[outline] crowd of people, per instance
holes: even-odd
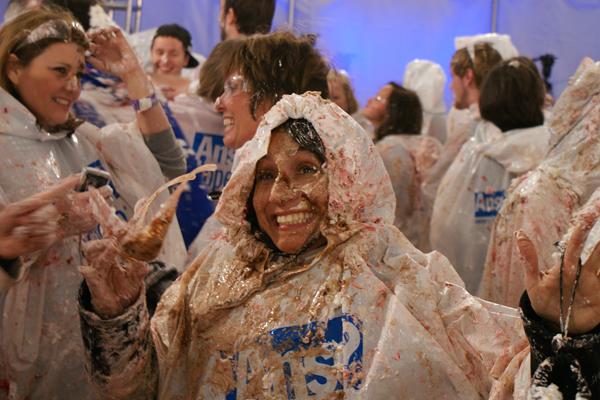
[[[443,98],[446,77],[440,65],[423,59],[408,64],[401,83],[394,76],[360,108],[347,71],[335,69],[316,47],[316,36],[282,31],[269,33],[276,3],[272,0],[221,0],[220,24],[222,39],[206,58],[192,52],[192,34],[177,24],[164,24],[148,35],[128,35],[111,23],[95,0],[12,1],[0,29],[0,248],[0,399],[272,399],[337,398],[362,399],[592,399],[600,397],[600,333],[600,196],[598,192],[600,113],[600,62],[584,59],[562,94],[553,102],[532,59],[519,54],[507,35],[491,34],[457,38],[450,66],[453,105],[447,113]],[[144,220],[147,205],[157,218]],[[183,183],[161,192],[170,180]]]

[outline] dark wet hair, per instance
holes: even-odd
[[[376,140],[380,140],[386,136],[392,134],[420,134],[423,121],[423,112],[420,100],[417,93],[394,82],[390,82],[387,84],[393,88],[388,98],[386,110],[387,114],[385,119],[376,131]]]
[[[325,147],[319,135],[313,125],[307,119],[289,119],[278,127],[272,132],[284,131],[303,149],[311,152],[319,158],[321,162],[325,162],[326,158],[325,151]]]
[[[246,35],[251,35],[257,33],[267,33],[270,31],[275,9],[275,0],[225,0],[223,10],[225,16],[229,9],[233,9],[236,17],[236,23],[239,33]]]
[[[482,85],[479,103],[480,113],[482,118],[495,124],[501,131],[505,132],[513,129],[526,128],[542,125],[544,121],[543,108],[545,93],[544,84],[535,64],[528,57],[516,57],[502,62],[494,67],[487,76]]]

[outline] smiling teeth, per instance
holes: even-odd
[[[293,214],[290,214],[282,216],[277,216],[276,220],[279,225],[291,225],[304,223],[308,221],[312,218],[313,214],[311,213],[297,213]]]
[[[64,99],[58,98],[54,98],[54,101],[58,103],[59,104],[64,105],[68,105],[69,103],[69,101]]]

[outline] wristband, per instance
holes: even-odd
[[[143,112],[148,110],[158,103],[159,102],[157,97],[155,93],[152,93],[150,96],[139,99],[131,100],[131,104],[136,112]]]

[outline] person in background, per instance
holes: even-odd
[[[551,132],[550,150],[545,158],[536,169],[514,181],[506,193],[506,197],[495,220],[490,239],[484,271],[478,294],[484,299],[508,306],[517,306],[525,284],[521,272],[526,263],[520,256],[516,247],[516,239],[512,232],[522,230],[531,238],[539,252],[539,267],[541,271],[548,271],[555,262],[552,253],[556,248],[556,244],[591,208],[596,207],[600,198],[600,158],[600,131],[597,123],[600,112],[600,63],[586,57],[581,63],[574,75],[569,78],[569,83],[555,104],[555,113],[545,122]]]
[[[453,94],[453,106],[449,112],[447,118],[446,140],[443,145],[436,165],[432,167],[428,174],[424,179],[422,190],[427,202],[433,204],[437,193],[438,187],[444,175],[464,144],[473,134],[476,126],[480,120],[478,105],[480,88],[487,73],[498,63],[502,60],[500,53],[488,42],[474,43],[471,47],[463,47],[456,50],[452,57],[450,64],[451,81],[450,88]]]
[[[328,85],[330,98],[334,102],[350,115],[352,115],[358,111],[358,104],[348,74],[343,70],[339,70],[331,69],[328,74]]]
[[[33,246],[19,250],[15,245],[8,254],[4,246],[0,258],[19,258],[8,263],[2,260],[5,281],[0,298],[0,383],[0,397],[19,399],[93,399],[84,371],[81,340],[78,336],[75,301],[81,276],[77,267],[82,264],[80,243],[99,236],[96,222],[90,215],[89,193],[76,175],[85,167],[103,168],[110,173],[113,190],[106,185],[100,190],[103,195],[112,199],[114,206],[122,216],[131,218],[136,201],[149,195],[164,182],[164,176],[177,176],[185,171],[185,161],[163,110],[152,91],[145,74],[119,29],[102,30],[88,36],[69,12],[41,7],[22,13],[0,27],[0,110],[5,110],[0,122],[0,199],[6,213],[33,199],[46,198],[47,204],[37,209],[1,238],[2,242],[15,236]],[[135,114],[128,124],[108,126],[101,130],[74,117],[70,109],[82,90],[80,82],[86,59],[87,50],[87,60],[98,68],[121,77],[130,94]],[[172,266],[182,267],[176,260],[185,250],[180,235],[169,236],[161,254]],[[172,153],[164,153],[165,143]]]
[[[177,95],[189,92],[190,81],[181,75],[183,68],[194,68],[199,65],[198,61],[194,58],[190,51],[192,44],[190,33],[184,28],[176,24],[161,25],[157,30],[151,44],[151,59],[153,66],[153,71],[150,76],[156,87],[161,90],[167,100],[173,100]]]
[[[397,203],[394,223],[417,248],[423,249],[427,243],[430,209],[426,208],[421,198],[420,188],[423,177],[436,161],[439,154],[440,144],[436,139],[421,134],[423,119],[423,112],[420,100],[416,93],[394,82],[390,82],[381,89],[376,96],[369,99],[367,106],[363,111],[363,115],[370,120],[375,128],[375,143],[383,159],[393,185]]]
[[[275,0],[220,0],[220,11],[219,22],[221,30],[221,40],[236,38],[242,36],[248,36],[257,33],[267,33],[270,31],[275,10]]]
[[[433,209],[430,235],[432,248],[444,254],[453,264],[470,291],[476,292],[481,280],[491,231],[496,216],[502,205],[507,190],[513,179],[535,168],[546,155],[549,147],[549,130],[544,126],[543,105],[545,93],[543,82],[537,69],[529,58],[517,57],[501,62],[492,69],[484,81],[479,99],[479,108],[484,122],[478,125],[474,135],[465,144],[443,178],[438,190]]]
[[[182,194],[177,210],[177,215],[186,246],[190,246],[213,211],[219,194],[227,183],[231,175],[235,150],[224,145],[223,132],[223,120],[221,114],[215,110],[215,101],[223,91],[223,72],[230,63],[233,56],[240,46],[242,41],[236,39],[230,39],[217,44],[200,69],[199,88],[197,94],[180,95],[166,105],[174,117],[172,122],[178,135],[186,142],[188,172],[203,164],[216,164],[216,171],[205,172],[189,183],[190,190]]]

